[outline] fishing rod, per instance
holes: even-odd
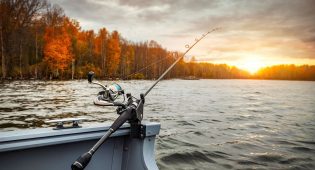
[[[94,72],[90,71],[88,74],[88,82],[92,84],[96,84],[102,86],[103,90],[99,92],[97,96],[94,101],[94,105],[105,106],[115,106],[117,107],[116,111],[119,116],[113,123],[108,130],[97,142],[89,151],[83,154],[79,157],[76,160],[71,166],[71,170],[83,170],[87,166],[91,159],[94,154],[107,139],[118,129],[126,122],[128,121],[130,125],[130,136],[133,138],[138,138],[143,139],[144,137],[141,133],[141,122],[143,118],[143,107],[145,102],[145,98],[150,92],[164,77],[182,58],[198,43],[209,34],[219,29],[215,28],[203,35],[192,44],[191,46],[187,45],[184,47],[188,48],[183,55],[178,58],[150,87],[144,94],[142,92],[139,99],[133,96],[129,93],[125,94],[120,85],[114,83],[108,86],[97,82],[93,82]],[[123,97],[123,101],[117,101],[121,95]],[[127,98],[127,101],[124,99]]]

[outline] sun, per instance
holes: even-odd
[[[254,74],[261,68],[265,66],[265,65],[261,60],[253,58],[249,59],[247,59],[241,62],[240,64],[240,68],[244,69],[252,74]]]

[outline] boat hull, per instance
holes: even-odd
[[[22,130],[15,132],[0,132],[0,155],[1,165],[0,170],[55,170],[68,170],[73,162],[76,158],[90,149],[103,134],[109,129],[108,125],[101,124],[93,126],[73,129],[53,130],[51,128],[28,130]],[[130,137],[130,131],[129,124],[125,124],[118,130],[100,147],[87,167],[86,170],[119,170],[117,169],[127,170],[158,169],[154,156],[154,148],[155,138],[158,134],[160,129],[160,123],[143,123],[145,131],[144,133],[145,137],[142,139]]]

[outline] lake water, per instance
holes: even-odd
[[[293,81],[236,80],[164,80],[146,97],[144,120],[161,122],[161,131],[156,142],[156,159],[160,169],[315,169],[315,82]],[[90,119],[85,123],[113,121],[117,116],[114,108],[95,107],[92,101],[100,88],[83,81],[17,81],[0,83],[0,131],[14,130],[24,128],[47,127],[44,123],[45,120],[58,118],[83,116]],[[118,81],[125,90],[137,96],[151,85],[154,81]]]

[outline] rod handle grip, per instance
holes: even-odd
[[[87,166],[91,159],[92,155],[92,154],[88,152],[83,154],[79,157],[78,157],[76,161],[71,165],[71,169],[74,170],[85,170],[83,169]]]

